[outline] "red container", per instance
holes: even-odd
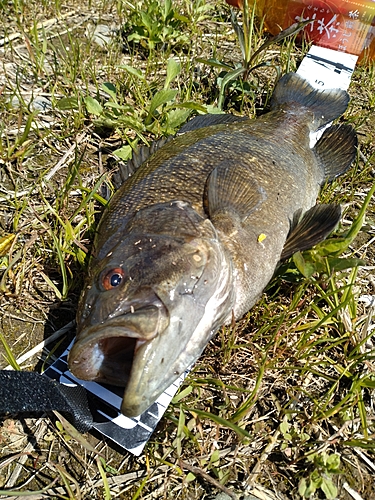
[[[375,0],[369,0],[286,0],[260,0],[256,3],[252,1],[256,6],[258,15],[264,18],[265,26],[272,34],[276,34],[297,21],[308,20],[313,21],[304,28],[303,32],[306,39],[320,45],[331,49],[371,58],[375,58]]]

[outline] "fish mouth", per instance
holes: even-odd
[[[165,329],[169,322],[168,318],[163,308],[152,306],[142,308],[107,321],[102,324],[93,326],[80,332],[68,356],[68,363],[71,373],[79,379],[110,384],[122,387],[126,386],[130,377],[133,364],[139,350],[151,342],[159,333]]]
[[[97,331],[83,342],[79,342],[75,343],[69,354],[68,360],[69,368],[73,375],[78,378],[84,380],[100,382],[118,386],[125,387],[129,379],[135,355],[138,349],[152,339],[129,336],[130,330],[110,327],[107,327]]]

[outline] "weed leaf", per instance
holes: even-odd
[[[99,116],[103,113],[103,109],[99,102],[95,99],[89,96],[87,96],[84,100],[88,113],[98,116]]]
[[[172,81],[177,77],[181,70],[181,65],[174,59],[172,58],[168,60],[167,65],[167,74],[166,79],[164,85],[164,90],[168,90]]]
[[[150,104],[149,113],[151,116],[155,113],[156,109],[165,104],[173,100],[176,96],[178,92],[179,91],[175,90],[168,89],[166,90],[162,90],[156,93],[153,97]]]
[[[79,108],[78,100],[77,97],[65,97],[63,98],[62,98],[56,103],[56,107],[61,110],[75,110]]]

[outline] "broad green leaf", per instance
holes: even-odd
[[[128,127],[140,132],[144,131],[145,127],[143,123],[140,119],[134,118],[130,116],[125,115],[121,115],[118,119],[118,122],[122,125],[128,126]],[[118,123],[115,124],[118,125]]]
[[[155,94],[152,99],[150,105],[149,112],[149,116],[153,115],[157,108],[168,102],[173,101],[176,96],[178,92],[177,90],[173,90],[171,89],[165,90],[163,89]]]
[[[174,15],[174,19],[182,23],[188,24],[190,22],[189,18],[177,12],[175,12]],[[210,6],[206,6],[210,8],[212,7]]]
[[[206,108],[207,113],[212,114],[223,114],[223,111],[216,106],[214,105],[207,105]]]
[[[135,32],[131,34],[126,39],[130,42],[135,41],[133,42],[139,43],[144,37],[140,35],[136,32]]]
[[[132,157],[133,149],[130,145],[126,145],[114,151],[113,154],[119,158],[125,161],[129,160]]]
[[[131,106],[126,104],[120,104],[117,102],[109,101],[104,104],[105,108],[112,110],[114,110],[125,113],[128,112],[132,112],[134,111],[134,107]]]
[[[312,474],[308,480],[304,479],[304,478],[300,481],[299,490],[299,491],[304,492],[300,495],[306,498],[309,498],[315,493],[321,482],[321,480],[319,477],[319,484],[312,478],[313,474]]]
[[[190,482],[196,479],[196,476],[191,472],[190,472],[185,476],[184,480],[186,483]]]
[[[87,96],[84,100],[86,105],[87,111],[91,114],[98,116],[100,116],[103,112],[103,108],[98,101],[90,96]]]
[[[164,90],[170,89],[169,88],[171,83],[181,71],[181,65],[175,59],[171,58],[168,60],[167,67],[167,74],[166,79],[164,85]]]
[[[241,67],[235,69],[227,72],[225,76],[221,79],[222,78],[218,78],[218,83],[220,87],[220,93],[218,101],[218,108],[222,109],[223,107],[226,88],[229,83],[234,80],[235,80],[241,75],[245,72],[245,68],[241,66]]]
[[[293,261],[297,268],[301,273],[301,274],[307,278],[310,278],[316,271],[317,273],[317,267],[313,262],[305,260],[305,259],[301,252],[296,252],[293,256]]]
[[[61,99],[56,103],[56,107],[61,110],[69,110],[78,109],[79,107],[78,103],[78,99],[75,97],[65,97]]]
[[[185,101],[187,102],[175,104],[175,106],[179,108],[195,110],[200,112],[206,115],[209,111],[209,106],[202,105],[196,102],[192,101]]]
[[[342,258],[328,257],[328,263],[331,270],[332,271],[341,271],[352,268],[360,266],[365,266],[366,262],[360,259],[354,258]]]
[[[164,5],[164,21],[165,23],[168,19],[169,18],[173,16],[172,1],[170,0],[165,0]]]
[[[106,82],[101,85],[102,90],[112,98],[115,100],[116,100],[116,88],[113,84],[109,82]]]
[[[145,81],[145,78],[141,70],[135,68],[129,65],[119,65],[118,67],[121,69],[125,69],[128,73],[144,81]]]
[[[289,424],[286,420],[283,420],[279,427],[282,434],[285,435],[289,430],[290,425]]]
[[[320,486],[321,490],[323,491],[326,496],[327,499],[333,499],[337,497],[338,490],[331,479],[327,477],[323,477],[322,479],[322,483]]]
[[[330,238],[321,242],[315,247],[314,252],[322,256],[333,255],[339,255],[343,253],[351,242],[349,243],[348,239],[340,237],[338,238]]]
[[[329,470],[333,472],[334,471],[338,471],[340,466],[340,456],[335,453],[333,453],[327,457],[327,465],[329,465]]]
[[[220,452],[217,448],[216,450],[214,450],[210,457],[210,463],[213,464],[214,464],[220,461]]]
[[[220,85],[222,88],[227,86],[231,81],[237,79],[240,75],[244,73],[245,71],[243,67],[240,67],[233,70],[227,72],[225,76],[221,79],[220,80]]]
[[[151,34],[153,30],[153,25],[152,21],[150,17],[147,13],[142,11],[140,14],[141,16],[142,22],[149,32]]]
[[[309,498],[310,496],[314,494],[316,490],[320,487],[322,480],[320,477],[316,478],[313,478],[314,473],[313,473],[310,478],[310,480],[307,484],[307,487],[305,492],[305,496]]]
[[[303,497],[305,497],[306,489],[307,491],[307,486],[306,479],[304,478],[302,478],[299,483],[298,490],[299,494]]]
[[[176,109],[169,111],[167,114],[167,133],[170,134],[174,134],[179,127],[184,123],[185,123],[191,113],[191,111],[187,109]]]

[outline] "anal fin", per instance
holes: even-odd
[[[284,260],[288,258],[298,251],[306,250],[310,248],[326,238],[333,230],[339,222],[341,215],[341,206],[332,204],[322,204],[314,206],[305,213],[302,218],[291,230],[285,244],[281,255],[280,260]]]

